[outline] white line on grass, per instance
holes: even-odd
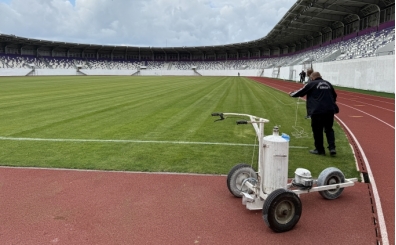
[[[64,171],[85,172],[94,172],[115,173],[136,174],[148,174],[169,175],[179,175],[184,176],[182,175],[195,176],[215,176],[213,177],[222,176],[228,176],[224,174],[211,174],[189,173],[167,172],[148,172],[132,171],[112,170],[108,170],[86,169],[79,169],[57,168],[35,167],[26,167],[4,166],[0,166],[0,169],[14,169],[19,170],[17,169],[30,170],[36,170],[57,171]]]
[[[86,142],[109,143],[145,143],[168,144],[179,144],[202,145],[211,145],[234,146],[254,146],[254,144],[231,143],[219,142],[200,142],[178,141],[158,141],[150,140],[146,141],[142,140],[116,140],[108,139],[110,140],[90,139],[61,139],[39,138],[32,138],[10,137],[4,137],[0,136],[0,140],[19,141],[35,141],[58,142]],[[289,148],[299,148],[304,149],[309,147],[297,146],[289,146]]]

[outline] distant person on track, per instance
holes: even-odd
[[[339,111],[336,101],[337,95],[333,87],[330,82],[323,80],[319,72],[313,72],[311,75],[311,81],[299,90],[288,93],[292,97],[301,97],[307,95],[307,103],[308,113],[311,117],[311,125],[313,133],[315,149],[308,152],[318,155],[325,155],[325,149],[323,145],[323,131],[326,135],[329,151],[332,156],[336,155],[335,137],[333,128],[334,118],[334,114],[338,113]]]
[[[302,72],[298,75],[300,75],[300,83],[304,83],[306,75],[305,71],[303,69]]]

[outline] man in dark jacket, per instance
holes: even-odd
[[[334,114],[339,112],[336,103],[337,95],[332,85],[327,81],[323,80],[319,72],[313,72],[311,75],[311,81],[299,90],[288,93],[293,97],[302,97],[307,95],[307,103],[308,113],[311,117],[311,125],[313,133],[315,149],[310,151],[310,153],[320,155],[325,155],[325,150],[323,144],[323,131],[325,132],[328,144],[328,148],[330,151],[330,155],[335,155],[336,153],[335,139],[333,127],[334,119]]]
[[[306,75],[305,71],[303,69],[299,75],[300,75],[300,83],[304,83]]]

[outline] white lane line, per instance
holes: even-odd
[[[338,121],[343,124],[345,128],[349,133],[353,139],[362,155],[363,160],[365,164],[370,181],[370,182],[373,192],[375,203],[377,214],[379,224],[379,228],[382,239],[382,244],[384,245],[388,245],[389,243],[388,235],[386,225],[382,208],[381,202],[376,184],[369,162],[360,144],[354,135],[344,122],[337,117]]]
[[[394,105],[395,104],[395,100],[391,98],[379,97],[374,97],[369,95],[361,96],[357,94],[356,93],[352,94],[349,92],[344,92],[340,90],[338,90],[336,91],[338,95],[346,96],[349,98],[357,98],[358,100],[362,100],[378,102],[387,104]],[[340,96],[339,98],[341,98]]]
[[[394,129],[396,128],[392,125],[372,115],[363,111],[348,105],[345,105],[347,104],[337,102],[337,103],[348,107],[358,111],[371,117],[372,117],[377,120],[381,122]]]
[[[368,103],[367,103],[360,101],[351,99],[347,99],[343,98],[344,100],[348,100],[356,103],[366,104],[365,105],[374,107],[384,110],[392,112],[396,112],[393,110],[382,107],[378,106]],[[362,106],[364,105],[360,105],[358,106]]]
[[[0,169],[4,169],[29,170],[36,170],[57,171],[62,171],[83,172],[95,172],[112,173],[133,174],[143,174],[152,175],[150,174],[156,175],[154,174],[161,175],[166,175],[195,176],[215,176],[213,177],[222,176],[226,176],[228,175],[220,174],[208,174],[192,173],[188,173],[166,172],[149,172],[131,171],[111,170],[107,170],[85,169],[77,169],[57,168],[35,167],[24,167],[4,166],[0,166]]]
[[[109,139],[111,140],[89,139],[62,139],[40,138],[32,138],[10,137],[6,137],[0,136],[0,140],[19,141],[35,141],[58,142],[86,142],[109,143],[145,143],[168,144],[184,144],[189,145],[187,144],[194,145],[211,145],[234,146],[256,146],[253,144],[232,143],[220,142],[199,142],[177,141],[158,141],[150,140],[146,141],[142,140],[115,140]],[[309,147],[297,146],[289,146],[289,148],[299,148],[304,149]]]

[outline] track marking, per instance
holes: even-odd
[[[375,105],[367,103],[366,103],[359,101],[359,103],[363,103],[365,105],[359,104],[354,106],[362,106],[360,107],[369,106],[374,107],[384,110],[392,112],[396,112],[394,110],[385,108],[380,106]],[[344,98],[343,98],[341,99],[348,100]],[[352,101],[354,101],[353,99]]]
[[[89,139],[64,139],[36,138],[32,138],[10,137],[6,137],[0,136],[0,140],[19,141],[34,141],[57,142],[86,142],[109,143],[145,143],[168,144],[175,144],[198,145],[210,145],[233,146],[255,146],[255,144],[230,143],[214,142],[199,142],[177,141],[156,141],[152,140],[148,141],[140,140],[115,140],[109,139],[111,140]],[[299,148],[304,149],[309,147],[297,146],[289,146],[289,148]]]
[[[352,98],[350,94],[355,92],[346,92],[341,90],[337,90],[337,94],[341,95],[346,96],[350,99],[360,100],[362,99],[366,101],[373,101],[387,104],[394,105],[395,103],[394,99],[390,98],[380,97],[367,95],[361,96],[354,95]]]
[[[350,134],[357,146],[362,156],[364,162],[366,166],[368,175],[369,175],[370,182],[373,192],[378,219],[379,224],[379,228],[382,239],[382,244],[387,245],[389,244],[389,240],[383,212],[381,203],[378,191],[374,177],[368,160],[360,144],[352,132],[342,120],[336,116],[338,120]]]
[[[351,108],[358,111],[371,117],[381,122],[394,129],[395,129],[395,127],[378,118],[372,115],[361,110],[355,108],[351,106],[347,105],[346,104],[337,102],[338,103],[350,108]]]

